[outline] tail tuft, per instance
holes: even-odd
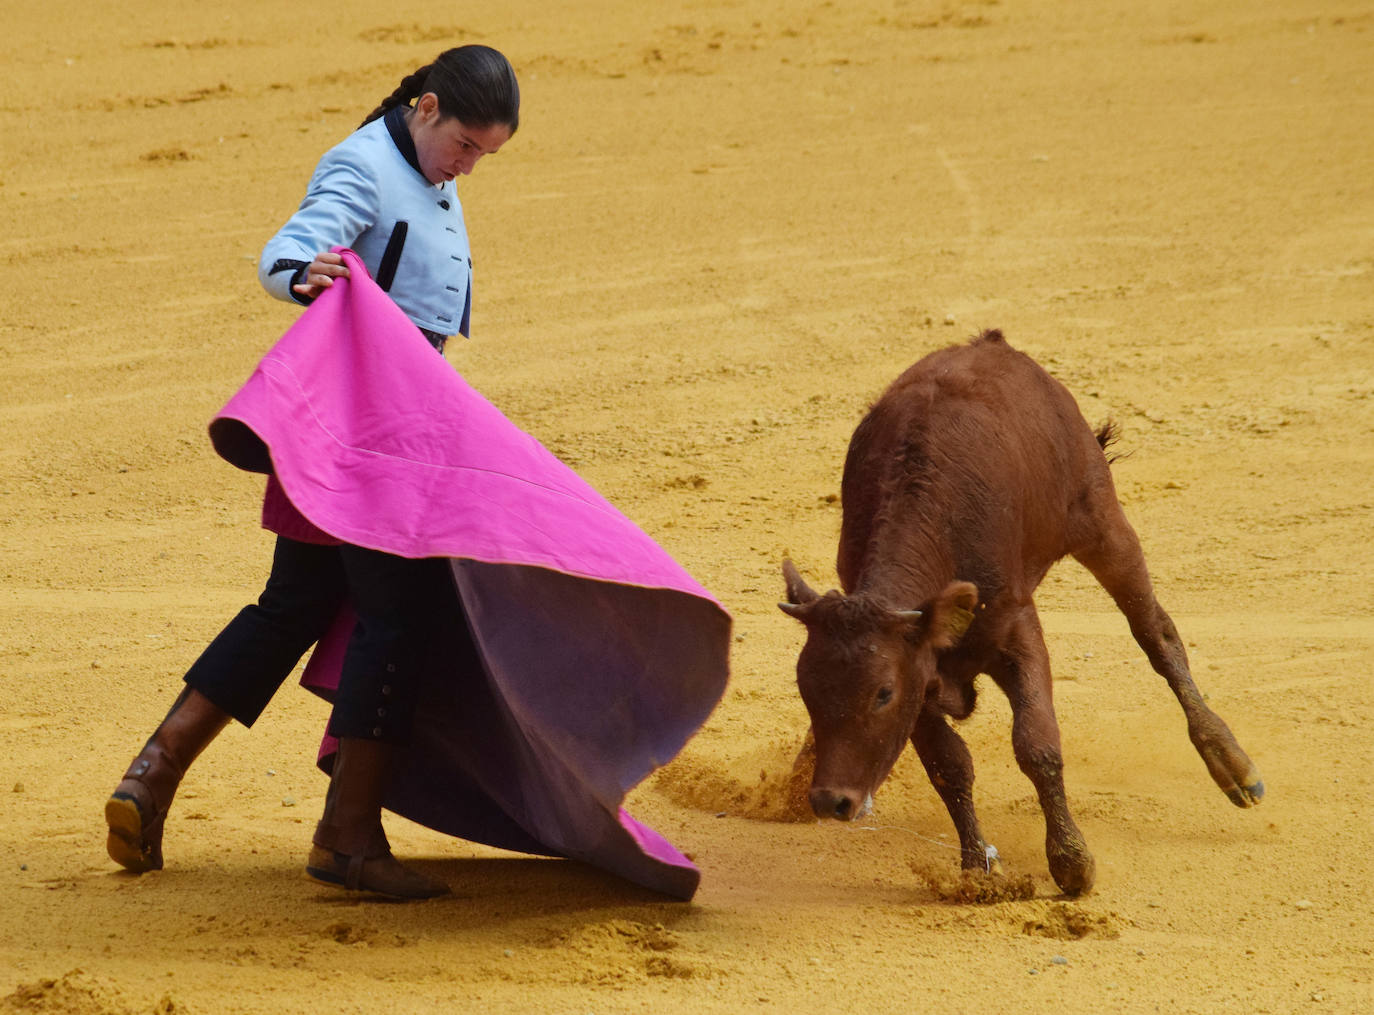
[[[1113,453],[1110,449],[1120,440],[1120,428],[1118,423],[1112,419],[1108,419],[1098,427],[1094,434],[1096,440],[1103,452],[1109,465],[1129,456],[1129,452],[1125,453]]]

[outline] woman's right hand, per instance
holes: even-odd
[[[334,283],[334,278],[349,278],[349,270],[344,264],[340,254],[329,251],[318,253],[308,266],[300,282],[292,286],[293,290],[308,299],[313,299]]]

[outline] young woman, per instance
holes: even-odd
[[[186,769],[232,718],[250,727],[307,650],[321,638],[346,601],[359,618],[347,650],[328,731],[340,741],[325,804],[307,864],[307,874],[319,882],[404,899],[429,898],[449,891],[447,886],[403,866],[392,855],[381,825],[381,803],[394,747],[407,739],[414,710],[418,641],[447,580],[441,560],[408,559],[331,540],[321,532],[278,535],[271,572],[258,602],[241,610],[185,674],[186,686],[106,803],[110,857],[136,874],[163,867],[161,843],[165,818]],[[349,247],[359,255],[371,275],[438,351],[453,333],[468,334],[471,302],[471,256],[454,179],[470,173],[479,159],[500,149],[518,128],[519,90],[507,58],[485,46],[452,48],[405,78],[355,132],[321,158],[299,209],[266,245],[260,262],[259,279],[271,295],[305,305],[349,271],[332,247]]]

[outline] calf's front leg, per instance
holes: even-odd
[[[987,846],[981,833],[972,798],[974,773],[971,755],[962,737],[950,726],[943,713],[936,708],[926,707],[919,714],[912,737],[912,742],[930,780],[951,815],[960,843],[962,869],[990,870]]]
[[[1019,766],[1034,785],[1046,825],[1046,854],[1052,878],[1064,893],[1073,897],[1089,891],[1095,880],[1095,861],[1069,810],[1062,776],[1063,766],[1059,729],[1053,708],[1049,659],[1035,607],[1029,605],[1008,632],[1008,642],[990,673],[1009,698],[1013,714],[1013,749]]]

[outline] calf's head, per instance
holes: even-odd
[[[797,661],[798,688],[810,716],[816,749],[816,765],[809,797],[816,815],[851,820],[868,811],[874,793],[888,775],[912,733],[918,715],[928,696],[938,693],[937,652],[955,645],[970,623],[977,600],[977,587],[967,582],[952,582],[930,601],[899,611],[866,595],[847,596],[833,590],[822,596],[810,589],[789,560],[782,563],[788,598],[778,607],[805,625],[808,636]]]

